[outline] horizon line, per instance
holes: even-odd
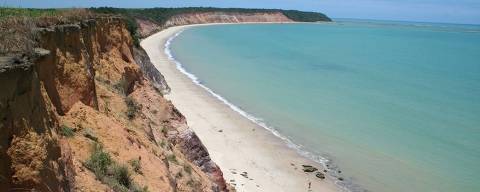
[[[234,7],[224,7],[202,6],[193,6],[175,7],[171,6],[159,7],[122,7],[106,6],[102,6],[80,7],[82,6],[74,7],[76,6],[68,7],[51,7],[47,8],[35,7],[22,7],[21,5],[17,6],[12,6],[0,5],[0,8],[12,8],[35,9],[82,9],[107,7],[111,8],[128,9],[142,9],[165,8],[209,8],[232,9],[252,9],[275,10],[290,10],[306,12],[312,12],[324,14],[333,20],[338,19],[346,19],[369,20],[381,21],[402,22],[415,22],[424,23],[441,24],[472,25],[476,26],[480,25],[480,22],[476,23],[454,22],[438,21],[416,20],[389,19],[367,18],[363,18],[341,17],[331,17],[327,14],[323,12],[317,11],[311,11],[295,9],[268,8],[256,8]]]

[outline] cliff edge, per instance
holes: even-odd
[[[31,46],[16,45],[2,47],[0,61],[0,82],[2,89],[0,93],[0,160],[0,189],[50,191],[231,191],[224,180],[222,172],[210,158],[206,149],[186,123],[185,119],[170,102],[163,98],[162,93],[168,88],[163,79],[151,80],[158,75],[148,76],[153,71],[146,71],[145,66],[151,65],[141,49],[134,46],[133,41],[124,19],[119,17],[101,17],[83,18],[72,22],[44,20],[34,22],[30,19],[3,20],[1,38],[16,39],[20,41],[32,41]],[[19,31],[28,32],[18,37]]]

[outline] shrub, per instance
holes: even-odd
[[[112,163],[112,160],[109,154],[103,151],[103,147],[99,144],[95,144],[94,146],[94,150],[90,157],[86,162],[85,164],[87,168],[94,172],[97,177],[100,178],[106,175],[107,172],[110,165],[111,167]]]
[[[163,149],[166,145],[166,144],[164,140],[163,139],[160,143],[160,145]]]
[[[191,178],[187,183],[188,186],[193,187],[194,186],[194,182]]]
[[[66,137],[73,137],[74,135],[74,129],[69,127],[65,125],[62,125],[60,130],[60,134]]]
[[[95,144],[93,152],[90,157],[85,163],[84,165],[96,175],[97,179],[103,183],[108,185],[113,191],[126,192],[148,192],[148,188],[146,186],[141,188],[135,183],[134,183],[129,170],[127,166],[120,165],[113,160],[107,152],[103,151],[103,147],[99,144]]]
[[[166,127],[163,127],[162,126],[161,131],[164,135],[167,134],[168,131]]]
[[[135,172],[139,174],[143,174],[141,170],[141,166],[140,159],[133,159],[129,161],[129,163]]]
[[[113,169],[113,177],[118,183],[127,188],[129,188],[132,186],[132,182],[131,175],[127,167],[122,165],[115,165]]]
[[[138,104],[133,98],[129,97],[128,96],[125,100],[127,106],[127,110],[126,114],[128,118],[128,119],[133,120],[131,119],[135,118],[136,114],[139,109],[139,105]]]
[[[176,178],[180,178],[184,176],[183,175],[181,171],[179,171],[175,176]]]
[[[173,154],[170,155],[169,156],[168,154],[167,159],[169,162],[178,163],[178,162],[175,155]]]
[[[113,88],[119,92],[119,93],[124,94],[125,94],[126,91],[125,91],[127,88],[127,82],[125,78],[123,76],[117,83],[113,84]]]
[[[192,173],[192,169],[190,165],[188,164],[184,164],[184,169],[186,173],[191,174]]]

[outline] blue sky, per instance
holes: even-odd
[[[173,7],[196,6],[233,7],[260,8],[270,8],[293,9],[322,12],[334,18],[359,18],[370,19],[393,20],[421,21],[455,23],[461,23],[480,24],[480,0],[0,0],[1,5],[20,7],[34,7],[38,8],[57,7],[82,7],[103,6],[126,7]]]

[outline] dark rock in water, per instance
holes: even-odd
[[[338,180],[342,181],[345,180],[341,177],[339,177]]]
[[[326,178],[324,174],[320,172],[317,172],[315,176],[318,178],[322,179],[322,180]]]
[[[312,166],[308,165],[302,165],[303,167],[303,171],[306,172],[314,172],[318,170],[318,169]]]
[[[327,173],[327,170],[323,170],[323,172]]]
[[[340,169],[339,171],[338,169],[338,173],[341,173]]]
[[[223,132],[223,130],[218,130],[218,132]]]

